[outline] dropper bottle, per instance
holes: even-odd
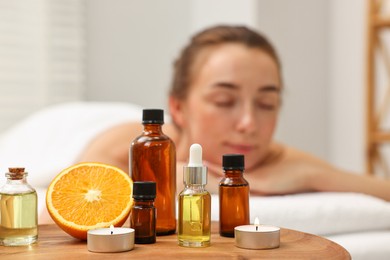
[[[183,181],[185,188],[179,195],[178,242],[180,246],[191,247],[205,247],[210,245],[211,227],[211,197],[208,191],[204,190],[207,183],[207,167],[204,166],[202,162],[202,147],[198,144],[192,144],[190,148],[189,164],[183,167]]]

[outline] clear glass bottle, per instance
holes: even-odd
[[[234,237],[234,228],[237,226],[250,224],[249,199],[249,183],[243,178],[244,164],[244,155],[238,154],[228,154],[223,156],[223,170],[225,174],[224,178],[219,182],[219,213],[220,235],[228,237]]]
[[[135,230],[135,244],[150,244],[156,242],[156,210],[154,204],[154,200],[156,196],[156,182],[134,182],[133,187],[133,195],[134,203],[130,215],[130,227]]]
[[[37,194],[34,188],[29,185],[26,180],[27,172],[24,171],[24,168],[9,168],[9,172],[5,174],[7,178],[6,184],[0,188],[0,245],[11,246],[19,246],[32,244],[37,241],[38,234],[37,209]]]
[[[193,144],[190,148],[190,158],[188,166],[184,166],[183,180],[185,187],[183,191],[179,195],[178,201],[179,199],[178,241],[179,245],[189,247],[205,247],[210,245],[211,231],[211,195],[205,190],[205,186],[207,183],[207,168],[202,163],[202,147],[198,144]]]
[[[157,194],[155,204],[157,211],[156,231],[157,235],[166,235],[175,233],[176,229],[176,205],[175,201],[176,195],[176,149],[172,140],[162,132],[162,127],[164,120],[164,114],[162,109],[144,109],[142,122],[144,126],[143,133],[131,142],[129,164],[130,162],[130,173],[133,181],[152,181],[156,182],[157,188]]]

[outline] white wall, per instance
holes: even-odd
[[[314,0],[276,1],[262,0],[258,4],[259,9],[258,16],[258,28],[268,36],[277,48],[282,61],[285,86],[283,105],[280,122],[277,134],[278,139],[293,146],[315,154],[325,159],[329,159],[328,151],[329,147],[328,130],[329,124],[328,119],[328,47],[327,43],[328,33],[328,0]]]
[[[256,28],[258,25],[259,8],[257,0],[243,0],[239,1],[233,0],[215,0],[211,1],[207,0],[190,0],[190,12],[191,16],[189,17],[190,27],[190,33],[193,34],[206,27],[218,24],[244,24]]]
[[[88,44],[87,53],[87,79],[88,83],[86,96],[87,100],[120,101],[133,102],[148,107],[165,107],[167,94],[171,73],[171,64],[179,48],[183,45],[189,34],[189,4],[185,1],[177,0],[161,1],[145,0],[141,1],[131,0],[87,0],[87,40]]]
[[[65,4],[61,1],[43,0],[32,0],[30,1],[0,1],[0,133],[9,128],[32,113],[48,105],[63,102],[78,100],[82,98],[84,91],[85,53],[84,49],[85,43],[85,1],[70,1]]]
[[[218,23],[241,23],[254,27],[268,36],[277,48],[282,60],[285,85],[284,102],[277,136],[279,140],[314,154],[335,164],[356,171],[361,171],[363,163],[364,111],[362,96],[363,91],[364,33],[364,0],[296,0],[292,1],[276,0],[216,0],[212,1],[202,0],[183,1],[179,0],[153,1],[118,0],[114,2],[107,0],[89,0],[87,6],[88,69],[87,74],[88,83],[87,100],[115,100],[133,102],[144,106],[165,107],[173,59],[192,33],[208,25]]]
[[[330,37],[328,42],[329,46],[330,73],[329,76],[330,82],[329,86],[330,94],[328,102],[329,106],[329,120],[330,124],[328,129],[330,142],[329,159],[336,165],[343,168],[358,172],[363,172],[364,168],[365,112],[365,102],[364,98],[365,86],[365,74],[364,67],[365,63],[366,31],[366,17],[367,13],[365,0],[331,0],[329,16],[329,27]]]

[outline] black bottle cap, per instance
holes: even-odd
[[[145,124],[164,124],[164,111],[161,109],[143,109],[143,114],[142,123]]]
[[[156,195],[156,182],[148,181],[138,181],[133,183],[133,198],[136,199],[155,199]]]
[[[244,159],[244,155],[240,154],[224,154],[222,160],[223,158],[222,167],[225,170],[231,170],[233,169],[244,170],[245,166]]]

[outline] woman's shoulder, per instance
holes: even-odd
[[[323,161],[319,157],[309,152],[307,152],[301,149],[279,142],[273,142],[270,147],[270,156],[272,161],[295,161],[310,160],[314,160]]]
[[[129,139],[133,139],[142,133],[143,125],[139,122],[134,121],[130,121],[128,122],[116,125],[107,130],[101,134],[100,138],[105,136],[108,137],[115,137],[119,139],[124,139],[122,138]]]
[[[132,141],[142,134],[143,126],[140,121],[130,121],[125,123],[119,124],[112,127],[101,133],[92,140],[80,156],[80,161],[99,161],[115,165],[125,170],[128,166],[128,152]],[[167,124],[163,131],[166,131],[166,134],[175,136],[174,128]]]
[[[90,144],[92,146],[97,146],[106,148],[108,146],[123,144],[130,144],[131,141],[140,136],[143,130],[143,126],[141,122],[137,121],[131,121],[116,125],[99,134]],[[164,133],[173,139],[177,139],[177,133],[174,127],[170,124],[166,124],[163,129]]]

